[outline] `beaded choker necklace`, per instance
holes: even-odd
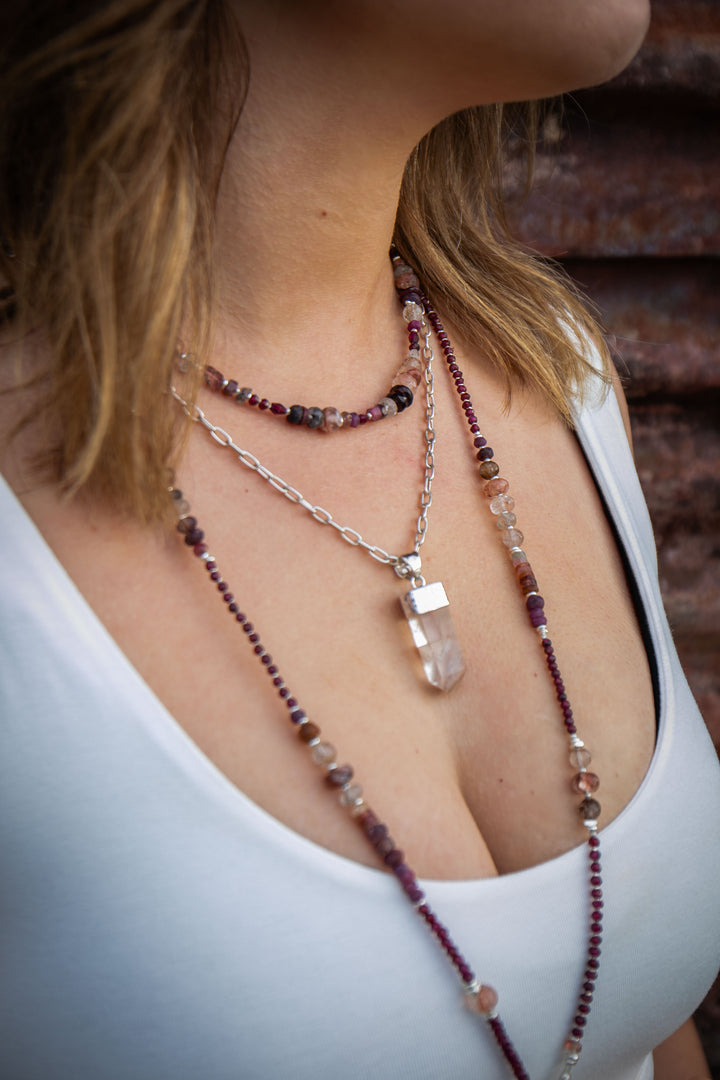
[[[587,769],[592,759],[578,733],[549,634],[543,600],[527,556],[521,546],[524,536],[516,527],[513,498],[481,430],[462,374],[440,318],[414,283],[397,289],[407,315],[422,325],[427,318],[439,341],[472,435],[484,495],[511,559],[531,624],[535,628],[555,692],[568,743],[572,790],[583,797],[578,807],[580,820],[587,833],[589,893],[589,930],[584,971],[580,984],[576,1013],[563,1043],[563,1055],[559,1080],[571,1080],[571,1071],[579,1060],[598,975],[602,928],[603,900],[598,823],[601,808],[594,795],[599,785],[599,778]],[[340,804],[361,829],[383,865],[394,874],[401,889],[439,945],[459,977],[465,1002],[485,1023],[516,1080],[529,1080],[525,1067],[499,1016],[497,990],[480,980],[426,900],[415,875],[386,826],[368,804],[350,764],[339,764],[336,748],[323,738],[320,727],[310,719],[286,684],[276,664],[227,584],[183,495],[174,485],[169,488],[178,518],[178,529],[201,562],[231,615],[242,631],[287,709],[291,728],[320,770],[328,790],[336,792]],[[396,279],[413,272],[393,253]]]
[[[420,321],[407,315],[409,344],[407,356],[393,378],[390,389],[375,405],[360,411],[342,411],[334,407],[307,407],[297,404],[289,406],[262,397],[248,387],[243,387],[234,379],[228,379],[214,367],[206,365],[203,372],[204,383],[212,391],[221,393],[239,404],[246,404],[270,415],[282,418],[291,426],[304,426],[312,430],[329,433],[342,429],[352,429],[396,415],[412,405],[415,393],[422,380],[422,364],[420,348]],[[395,277],[396,287],[400,289],[419,288],[419,280],[409,268]]]

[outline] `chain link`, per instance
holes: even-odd
[[[260,476],[275,490],[291,502],[305,509],[318,524],[330,526],[351,546],[361,548],[377,561],[393,567],[400,576],[423,582],[419,572],[410,570],[405,563],[405,557],[389,553],[379,546],[368,543],[356,530],[338,523],[326,509],[307,500],[300,491],[263,465],[256,456],[236,444],[229,433],[219,425],[215,425],[197,404],[190,405],[172,385],[171,392],[190,420],[203,426],[219,446],[233,451],[242,465]],[[419,498],[420,511],[416,523],[412,553],[417,556],[427,535],[429,510],[432,503],[432,483],[435,471],[434,445],[435,441],[434,419],[435,415],[433,372],[432,366],[433,352],[430,343],[430,327],[423,318],[423,333],[426,340],[422,350],[425,391],[425,430],[424,479]]]

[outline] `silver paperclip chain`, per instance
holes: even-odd
[[[190,419],[204,427],[219,446],[231,449],[243,466],[256,473],[276,491],[290,501],[306,510],[318,524],[331,526],[350,546],[362,548],[376,561],[392,566],[400,577],[409,579],[415,584],[422,584],[419,553],[427,535],[429,510],[432,503],[432,484],[435,472],[434,446],[435,442],[434,416],[435,412],[433,374],[433,353],[430,343],[430,328],[423,318],[422,330],[425,340],[422,352],[426,402],[425,425],[424,481],[419,500],[420,510],[417,520],[413,548],[410,555],[402,556],[389,553],[379,546],[367,543],[356,530],[338,523],[328,511],[306,499],[300,491],[262,464],[256,456],[236,444],[228,432],[212,422],[198,405],[191,405],[171,386],[171,393]]]

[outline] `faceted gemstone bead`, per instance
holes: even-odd
[[[298,734],[299,738],[304,742],[308,743],[320,736],[320,728],[312,722],[308,722],[299,727]]]
[[[329,771],[326,778],[328,783],[334,786],[342,787],[352,779],[354,771],[351,765],[343,765]]]
[[[360,784],[353,784],[340,792],[339,799],[342,805],[348,807],[352,807],[362,796],[363,790]]]
[[[484,479],[489,480],[496,477],[499,472],[499,465],[494,461],[485,461],[478,467],[479,475]]]
[[[507,511],[511,511],[514,507],[515,501],[512,496],[504,494],[493,497],[490,501],[489,506],[490,511],[495,515],[501,514]]]
[[[419,288],[420,284],[419,280],[415,274],[410,270],[402,269],[400,273],[395,273],[395,282],[396,288],[401,289]]]
[[[311,748],[311,755],[313,760],[317,765],[326,766],[335,760],[337,752],[332,744],[325,742],[320,742]]]
[[[569,754],[570,765],[578,769],[586,769],[592,761],[592,757],[589,751],[584,747],[573,747]]]
[[[224,380],[222,374],[214,368],[207,366],[204,372],[204,380],[207,386],[213,391],[218,391],[222,386]]]
[[[564,1043],[564,1048],[568,1053],[579,1054],[582,1048],[582,1044],[578,1040],[574,1039],[569,1039]]]
[[[600,816],[601,806],[597,800],[591,798],[587,798],[580,804],[579,811],[581,817],[586,820],[595,820]]]
[[[406,322],[409,322],[422,319],[423,313],[423,308],[417,303],[414,302],[404,303],[403,312],[403,317]]]
[[[398,385],[391,388],[387,395],[395,401],[399,412],[409,407],[413,402],[413,393],[408,387]]]
[[[598,790],[600,781],[598,776],[595,773],[582,771],[577,774],[572,781],[573,790],[577,793],[590,794]]]
[[[287,422],[292,425],[298,425],[302,423],[303,417],[305,411],[303,406],[295,404],[289,408],[286,418]]]
[[[223,394],[226,396],[235,396],[239,388],[238,383],[234,380],[229,380],[226,384],[223,389]]]
[[[317,429],[322,425],[324,417],[323,410],[317,407],[312,407],[307,409],[307,413],[305,418],[305,422],[308,427],[312,429]]]
[[[341,413],[336,408],[328,407],[323,410],[323,417],[322,430],[329,432],[339,430],[343,423]]]
[[[391,398],[387,397],[382,397],[378,403],[385,417],[396,415],[398,411],[397,403]],[[349,414],[343,414],[344,417]]]
[[[506,511],[498,515],[496,523],[498,528],[502,530],[509,529],[516,525],[517,521],[517,517],[513,512]]]
[[[483,1016],[487,1016],[494,1011],[498,1003],[498,996],[496,991],[490,986],[482,984],[476,993],[470,993],[466,995],[466,1004],[469,1009]]]
[[[516,568],[521,564],[525,564],[530,565],[527,560],[527,555],[522,549],[515,551],[510,552],[511,557],[511,561]]]
[[[277,402],[273,402],[270,406],[270,411],[275,415],[288,415],[289,409],[281,403]]]
[[[491,498],[497,495],[506,493],[509,488],[509,484],[507,480],[500,477],[495,476],[484,485],[484,492],[487,498]]]
[[[514,528],[510,528],[505,531],[502,537],[502,542],[508,547],[519,547],[522,543],[524,539],[524,534],[520,531]]]
[[[368,420],[375,422],[383,418],[383,413],[380,405],[376,405],[369,409],[366,413]]]

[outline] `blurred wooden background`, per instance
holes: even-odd
[[[653,0],[653,22],[644,48],[627,71],[603,88],[576,93],[566,104],[565,123],[549,118],[542,136],[532,195],[511,213],[512,229],[530,248],[558,258],[599,308],[630,404],[637,465],[652,516],[658,548],[661,584],[676,643],[695,695],[720,751],[720,260],[720,0]],[[715,1080],[720,1080],[720,984],[716,985],[697,1016]]]

